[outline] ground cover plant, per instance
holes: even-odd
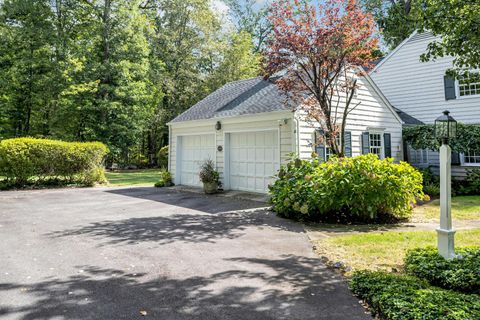
[[[71,183],[85,185],[92,185],[96,183],[105,182],[105,178],[102,163],[109,149],[104,144],[97,142],[67,142],[56,140],[28,138],[15,138],[0,141],[0,176],[4,176],[3,186],[22,187],[33,185],[67,184]]]
[[[371,311],[382,319],[395,320],[469,320],[480,319],[480,296],[473,294],[466,294],[454,291],[439,288],[431,286],[426,282],[414,277],[383,272],[359,271],[354,274],[350,283],[350,287],[355,294],[369,304]]]
[[[423,198],[422,183],[422,174],[406,162],[394,163],[392,158],[381,160],[375,155],[369,154],[350,158],[339,158],[333,157],[329,161],[322,163],[315,159],[309,160],[294,159],[280,169],[276,181],[270,186],[271,200],[274,210],[281,216],[298,220],[354,222],[376,222],[385,219],[392,219],[396,220],[405,219],[411,216],[413,203],[419,198]]]
[[[480,247],[472,248],[456,248],[455,252],[457,257],[453,259],[446,259],[439,255],[437,249],[432,246],[427,248],[417,248],[407,252],[405,260],[405,270],[410,274],[418,277],[427,281],[433,285],[439,286],[443,288],[466,292],[467,293],[480,293]]]

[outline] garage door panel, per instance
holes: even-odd
[[[279,167],[278,131],[263,131],[243,133],[230,133],[230,145],[229,149],[230,159],[230,189],[243,190],[261,192],[266,192],[269,184]]]
[[[215,143],[213,134],[202,134],[204,135],[186,136],[181,136],[181,147],[179,151],[180,155],[180,161],[181,179],[180,184],[194,186],[202,186],[198,176],[200,166],[206,159],[215,159]]]

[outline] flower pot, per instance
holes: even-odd
[[[213,194],[217,192],[218,184],[217,182],[211,182],[205,183],[205,182],[203,183],[204,191],[207,194]]]

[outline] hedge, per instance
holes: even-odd
[[[434,287],[423,281],[415,277],[400,275],[390,274],[383,272],[359,271],[354,273],[350,285],[353,292],[360,298],[368,303],[373,313],[379,315],[381,319],[394,320],[474,320],[480,319],[480,296],[473,294],[466,294]]]
[[[271,202],[275,211],[282,216],[299,220],[306,220],[340,222],[363,222],[378,221],[384,218],[404,219],[410,217],[412,210],[412,204],[419,198],[423,198],[422,185],[422,174],[412,166],[404,162],[394,163],[392,158],[381,160],[375,155],[370,154],[349,158],[333,158],[322,164],[317,159],[305,160],[295,159],[281,167],[276,180],[270,188]]]
[[[480,293],[480,248],[456,248],[457,258],[447,260],[438,254],[437,248],[419,248],[408,251],[405,260],[405,270],[410,274],[426,280],[433,285],[439,286],[443,288],[456,290],[471,293]]]
[[[33,179],[41,181],[50,178],[62,178],[70,181],[79,180],[86,184],[91,184],[104,179],[103,170],[101,166],[103,160],[109,149],[103,144],[99,142],[67,142],[55,140],[28,138],[15,138],[0,141],[0,176],[6,177],[9,182],[21,186],[26,184]]]

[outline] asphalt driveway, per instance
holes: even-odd
[[[350,294],[345,283],[336,275],[325,268],[315,256],[301,226],[259,209],[263,203],[152,188],[137,187],[6,192],[0,192],[0,319],[292,319],[369,319],[357,299]]]

